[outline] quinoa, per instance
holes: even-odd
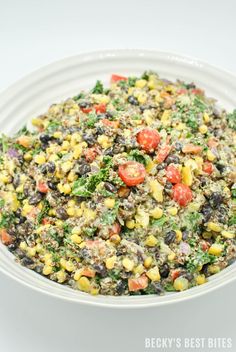
[[[23,127],[14,137],[2,135],[0,142],[0,237],[2,242],[12,252],[19,263],[51,280],[94,295],[122,295],[163,294],[167,291],[181,291],[207,282],[208,277],[219,272],[236,260],[236,111],[228,112],[218,106],[215,100],[206,96],[204,91],[194,84],[180,81],[171,82],[152,72],[146,72],[140,77],[127,77],[112,75],[108,90],[99,80],[91,91],[83,91],[75,97],[51,106],[47,112],[32,120],[32,128]]]

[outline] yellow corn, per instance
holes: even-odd
[[[106,268],[110,270],[114,268],[116,260],[116,256],[112,256],[112,257],[106,259]]]
[[[68,215],[73,217],[74,215],[75,217],[76,209],[74,207],[70,207],[67,209],[67,213]]]
[[[38,164],[40,165],[46,162],[46,159],[44,155],[43,154],[39,154],[35,156],[34,161]]]
[[[212,244],[208,251],[208,253],[216,256],[220,256],[223,250],[223,249],[222,245],[215,243],[213,244]]]
[[[81,233],[81,228],[77,226],[72,229],[72,234],[76,235],[80,235]]]
[[[81,236],[80,236],[76,234],[72,234],[70,238],[73,243],[79,244],[83,241],[82,240]]]
[[[122,260],[122,264],[127,271],[132,271],[134,267],[134,263],[131,259],[127,258],[125,258]]]
[[[141,104],[145,104],[147,100],[147,94],[144,92],[143,92],[139,94],[137,98],[139,103]]]
[[[199,132],[202,134],[206,134],[208,131],[208,127],[205,125],[201,125],[199,128]]]
[[[149,268],[151,265],[153,261],[152,257],[148,257],[144,260],[144,264],[145,268]]]
[[[192,171],[191,173],[191,168],[188,166],[184,166],[182,169],[182,181],[185,185],[190,186],[192,185],[193,180]]]
[[[143,79],[140,79],[135,82],[135,87],[137,88],[141,88],[141,89],[145,87],[147,83],[147,81]]]
[[[61,164],[61,168],[64,173],[66,173],[71,170],[71,169],[73,165],[71,161],[67,161]]]
[[[235,234],[231,232],[225,231],[223,230],[221,233],[221,234],[224,238],[231,239],[235,238]]]
[[[206,278],[204,274],[200,275],[199,274],[196,278],[196,283],[197,285],[201,285],[205,283],[206,282]]]
[[[143,265],[141,264],[137,265],[133,270],[133,273],[136,274],[137,274],[141,275],[145,270]]]
[[[53,270],[52,266],[48,265],[44,265],[43,270],[43,274],[47,276],[48,275],[50,275],[53,271]]]
[[[71,192],[71,188],[69,184],[64,184],[62,188],[63,192],[63,193],[68,194],[72,193]]]
[[[115,199],[113,198],[106,198],[104,202],[104,204],[106,207],[112,209],[110,208],[114,208],[115,204]]]
[[[56,274],[58,282],[61,283],[63,283],[66,279],[66,274],[64,270],[59,270]]]
[[[207,152],[207,158],[209,161],[213,161],[217,158],[216,157],[210,149],[208,149]]]
[[[179,277],[175,279],[174,284],[175,285],[173,285],[176,291],[182,291],[188,289],[188,286],[189,284],[187,279],[183,277]]]
[[[203,115],[204,122],[207,123],[211,120],[210,119],[209,115],[205,112]]]
[[[163,186],[156,180],[150,180],[149,183],[152,195],[154,199],[158,202],[163,202]]]
[[[110,147],[112,144],[108,136],[104,135],[100,135],[97,140],[98,142],[102,147],[102,148],[106,149]]]
[[[163,215],[163,210],[161,208],[157,207],[154,208],[154,209],[150,211],[150,214],[153,218],[158,219],[162,217]]]
[[[219,272],[220,272],[220,267],[217,265],[212,264],[214,265],[209,265],[208,268],[209,273],[211,274],[215,274]]]
[[[208,231],[221,232],[222,229],[220,225],[216,223],[212,222],[208,222],[207,227],[207,229]]]
[[[182,240],[182,232],[179,230],[174,231],[176,232],[176,241],[179,242]]]
[[[133,229],[135,226],[135,221],[133,220],[127,220],[126,223],[126,227],[130,229]]]
[[[158,241],[157,238],[152,235],[149,235],[146,240],[145,242],[145,246],[146,245],[150,247],[153,247],[157,245]]]
[[[159,281],[160,279],[160,275],[158,267],[156,267],[158,266],[154,267],[148,270],[146,274],[151,281]]]
[[[88,292],[89,292],[91,287],[90,282],[88,278],[84,276],[83,276],[80,278],[79,279],[77,283],[78,287],[81,291]]]
[[[174,207],[171,207],[167,209],[167,211],[170,215],[174,216],[177,215],[178,211],[178,208]]]

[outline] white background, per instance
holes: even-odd
[[[236,2],[232,0],[170,0],[166,1],[152,0],[118,0],[114,1],[68,0],[0,0],[0,91],[27,73],[43,65],[58,59],[85,51],[110,48],[145,48],[172,51],[197,57],[236,73],[236,53],[235,49],[236,21]],[[236,350],[235,313],[236,282],[203,297],[175,305],[145,310],[110,310],[69,304],[40,294],[22,286],[0,274],[0,352],[60,352],[64,351],[83,352],[116,352],[151,351],[143,347],[145,337],[231,337],[234,341],[232,352]]]

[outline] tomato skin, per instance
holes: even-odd
[[[160,136],[158,132],[156,130],[147,128],[140,131],[137,135],[137,142],[139,143],[143,150],[144,150],[149,153],[154,151],[157,147],[160,141]]]
[[[49,190],[49,188],[45,182],[41,181],[39,181],[37,187],[37,188],[39,191],[39,192],[43,193],[47,193]]]
[[[11,235],[7,233],[9,232],[6,231],[6,229],[1,229],[0,232],[0,236],[1,240],[4,245],[10,245],[13,241],[13,239]]]
[[[140,163],[133,161],[129,161],[119,166],[118,173],[119,176],[126,185],[130,187],[135,186],[143,182],[145,178],[146,174],[146,171],[144,165]]]
[[[173,190],[172,197],[174,201],[176,201],[179,205],[184,207],[191,201],[193,197],[191,189],[186,185],[184,184],[178,183],[174,185]]]
[[[163,146],[158,150],[156,160],[160,163],[164,161],[167,157],[171,150],[171,146],[167,144]]]
[[[171,277],[173,281],[178,277],[180,276],[180,271],[181,270],[177,269],[173,271],[172,270]]]
[[[172,183],[180,183],[181,181],[181,175],[179,170],[173,165],[168,165],[166,169],[166,172],[167,180]]]
[[[128,285],[129,291],[137,291],[141,289],[145,289],[148,285],[148,280],[147,276],[143,275],[138,278],[129,278],[128,281]]]
[[[207,161],[203,163],[202,170],[206,173],[210,175],[211,175],[214,170],[213,164],[211,162],[207,162]]]
[[[94,106],[95,109],[97,113],[105,113],[106,111],[106,104],[100,103],[102,104],[98,104]]]
[[[81,108],[82,112],[87,114],[88,112],[89,114],[92,110],[92,108],[90,107],[86,108]]]
[[[112,74],[110,82],[113,83],[115,83],[121,81],[126,81],[128,80],[127,77],[122,76],[120,75]]]

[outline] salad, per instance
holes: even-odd
[[[110,88],[106,88],[99,80],[91,91],[83,91],[73,98],[51,106],[46,113],[32,119],[32,128],[23,127],[14,137],[2,135],[0,141],[0,240],[14,255],[18,263],[53,281],[95,295],[128,295],[163,294],[170,291],[181,291],[206,282],[210,276],[219,272],[236,260],[236,111],[228,112],[218,107],[215,100],[206,96],[204,91],[194,84],[181,81],[172,82],[161,78],[155,72],[146,72],[140,77],[126,77],[112,74]]]

